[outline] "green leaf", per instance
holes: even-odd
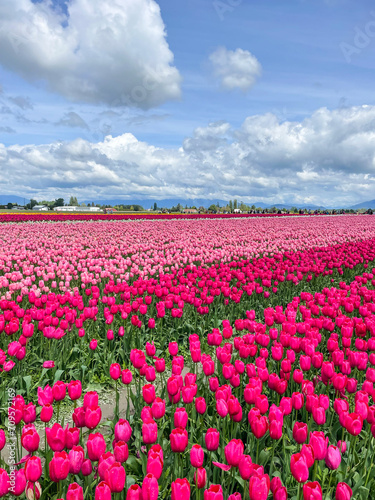
[[[25,380],[26,388],[26,393],[29,394],[29,392],[31,384],[31,376],[29,375],[24,377],[23,378],[24,382]]]
[[[126,478],[126,488],[129,489],[132,485],[136,484],[136,478],[133,476],[127,475]]]
[[[259,459],[259,465],[263,465],[264,467],[268,461],[271,454],[270,455],[270,451],[263,450],[260,452]]]
[[[245,481],[239,476],[235,476],[236,481],[240,484],[243,489],[245,489]]]
[[[361,499],[364,500],[365,500],[371,497],[369,495],[370,491],[368,488],[367,488],[363,486],[359,489],[359,494]]]
[[[61,376],[64,372],[65,371],[60,369],[56,371],[53,384],[54,384],[59,380]]]

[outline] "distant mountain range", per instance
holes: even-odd
[[[120,204],[129,205],[140,205],[146,209],[153,208],[155,201],[159,208],[169,208],[176,206],[180,203],[183,207],[188,206],[194,206],[198,207],[202,206],[208,208],[211,204],[215,204],[219,203],[220,206],[227,206],[228,200],[187,199],[186,200],[176,199],[165,199],[161,200],[143,199],[122,199],[118,198],[114,199],[94,199],[83,200],[86,204],[94,202],[95,204],[108,205],[116,205]],[[279,209],[285,208],[290,209],[294,207],[301,209],[317,210],[325,208],[335,208],[364,209],[370,208],[375,209],[375,198],[374,200],[366,201],[347,207],[327,207],[310,204],[295,204],[288,202],[284,203],[272,204],[254,201],[245,203],[250,206],[254,205],[262,209],[266,208],[275,207]],[[2,194],[0,197],[0,205],[5,205],[8,203],[16,203],[19,205],[27,204],[30,200],[19,196]],[[238,205],[242,201],[238,199]]]
[[[375,199],[373,200],[367,201],[354,205],[348,208],[355,209],[363,209],[361,208],[367,209],[372,208],[370,209],[375,209]]]
[[[30,200],[28,198],[24,198],[14,195],[0,195],[0,203],[1,205],[5,205],[8,203],[16,203],[23,206],[25,202],[26,205]]]

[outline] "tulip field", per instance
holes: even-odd
[[[0,498],[71,500],[191,500],[351,500],[375,500],[375,218],[371,215],[197,218],[113,218],[81,216],[38,218],[20,214],[16,220],[4,215],[0,225]]]

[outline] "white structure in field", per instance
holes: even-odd
[[[91,207],[71,206],[61,206],[59,207],[55,207],[54,210],[60,212],[102,212],[101,208],[99,207]]]
[[[48,207],[44,205],[35,205],[32,209],[32,210],[39,211],[48,211]]]

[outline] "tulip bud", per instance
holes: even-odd
[[[41,497],[42,491],[40,483],[37,481],[35,482],[29,481],[26,483],[25,492],[27,500],[37,500]]]
[[[197,468],[194,473],[194,484],[198,487],[196,488],[201,489],[205,487],[207,480],[207,474],[206,470],[203,467]]]
[[[190,453],[190,459],[192,467],[197,468],[202,467],[204,459],[204,454],[203,450],[201,446],[197,444],[196,444],[192,446]]]
[[[215,451],[217,450],[219,446],[220,434],[217,430],[216,428],[209,428],[206,433],[205,436],[205,441],[206,447],[208,451]]]

